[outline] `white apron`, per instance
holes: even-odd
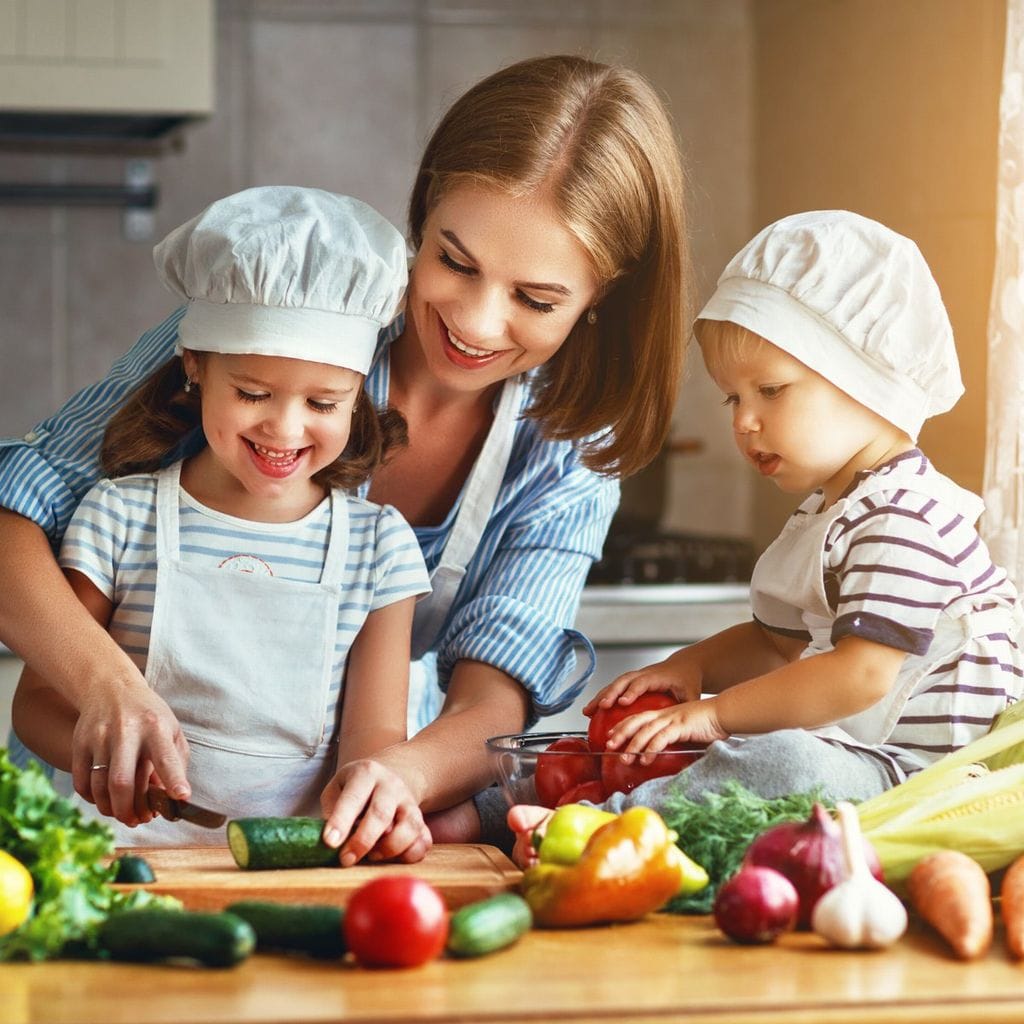
[[[769,625],[810,631],[811,640],[802,657],[812,656],[832,649],[831,632],[836,616],[830,607],[824,587],[824,547],[827,534],[836,520],[852,505],[870,494],[904,488],[931,497],[964,516],[972,524],[985,508],[981,499],[936,472],[921,476],[897,462],[889,472],[873,474],[857,485],[854,491],[821,513],[790,517],[782,532],[759,559],[751,583],[752,604],[755,617]],[[1012,633],[1018,627],[1014,610],[1001,607],[954,617],[942,612],[936,624],[934,637],[925,657],[908,656],[890,692],[873,707],[814,731],[816,735],[860,747],[875,747],[887,741],[907,705],[936,666],[954,660],[974,637],[1003,630]],[[802,610],[801,621],[794,621],[795,609]],[[822,686],[828,686],[829,680],[823,677]]]
[[[299,582],[182,562],[179,549],[179,462],[159,473],[157,491],[157,577],[146,679],[175,712],[191,750],[188,772],[193,802],[231,816],[320,815],[320,793],[336,769],[336,746],[331,743],[327,707],[348,538],[348,510],[343,493],[331,492],[331,530],[320,583]],[[113,822],[118,845],[224,844],[224,831],[158,819],[132,830]]]
[[[435,717],[440,707],[441,696],[431,670],[420,662],[433,648],[449,614],[468,566],[490,521],[511,454],[524,385],[522,376],[507,380],[503,386],[494,420],[483,447],[471,470],[452,529],[438,564],[430,574],[431,592],[417,602],[414,618],[412,637],[413,670],[410,679],[408,726],[411,736]]]

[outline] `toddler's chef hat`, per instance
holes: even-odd
[[[950,323],[937,286],[920,251],[911,240],[870,219],[845,211],[813,211],[786,217],[766,227],[731,260],[718,280],[716,290],[697,319],[730,321],[756,333],[810,367],[846,393],[916,439],[925,418],[950,410],[964,392]]]
[[[371,365],[379,330],[393,319],[400,307],[407,281],[407,249],[401,233],[370,206],[353,198],[311,188],[271,186],[248,189],[214,202],[205,211],[173,231],[154,248],[154,261],[163,283],[189,303],[179,327],[177,354],[184,348],[219,353],[282,356],[340,366],[365,374]]]

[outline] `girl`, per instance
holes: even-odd
[[[135,391],[107,428],[101,458],[109,477],[91,488],[72,518],[58,558],[73,590],[173,712],[178,722],[177,749],[186,757],[195,801],[233,816],[322,813],[335,828],[339,786],[330,782],[344,766],[404,740],[411,627],[415,597],[430,588],[415,536],[396,510],[346,495],[380,465],[405,432],[397,413],[378,414],[361,390],[381,326],[394,316],[406,282],[404,240],[377,212],[353,199],[306,188],[255,188],[219,201],[168,236],[154,251],[162,281],[188,302],[175,354]],[[14,700],[14,727],[30,749],[68,771],[78,713],[42,676],[27,667]],[[112,728],[77,787],[104,815],[112,812],[105,777],[118,771],[134,774],[134,813],[119,816],[128,825],[152,820],[146,798],[153,759],[126,760]],[[221,843],[220,833],[159,819],[133,833],[116,830],[121,845]],[[406,808],[394,823],[395,843],[414,856],[431,844],[416,808]],[[160,468],[199,423],[207,443],[197,454]]]
[[[729,263],[695,327],[705,364],[731,409],[735,443],[751,466],[787,493],[809,494],[756,565],[750,589],[754,618],[610,683],[584,710],[628,704],[647,691],[670,691],[680,703],[660,711],[641,711],[612,728],[607,745],[641,761],[675,743],[710,743],[706,755],[676,778],[654,780],[606,803],[613,811],[633,803],[657,806],[668,788],[699,795],[731,778],[768,797],[818,788],[836,798],[865,799],[987,732],[998,713],[1021,696],[1024,664],[1017,642],[1020,620],[1015,587],[994,563],[974,528],[983,502],[939,473],[915,443],[924,419],[952,408],[963,391],[950,324],[935,282],[915,244],[875,222],[841,210],[789,216],[763,230]],[[522,834],[546,815],[524,806],[510,811],[510,824]]]
[[[672,127],[654,90],[635,72],[570,56],[535,58],[499,71],[469,90],[443,117],[429,142],[413,186],[409,227],[415,250],[405,316],[382,334],[365,385],[374,405],[399,409],[409,425],[409,444],[359,488],[361,496],[395,507],[412,523],[432,577],[433,593],[417,607],[413,652],[430,685],[412,699],[416,735],[344,770],[345,824],[370,807],[342,848],[360,858],[373,846],[384,857],[398,854],[388,829],[399,807],[429,811],[435,839],[447,841],[479,835],[481,806],[503,830],[504,807],[464,802],[493,781],[484,741],[569,705],[589,675],[593,649],[572,629],[584,580],[600,549],[618,498],[617,477],[636,471],[657,454],[670,425],[685,343],[690,269],[686,246],[682,171]],[[101,384],[87,388],[28,436],[0,453],[0,563],[0,638],[62,693],[80,714],[73,742],[74,777],[81,782],[92,764],[110,760],[111,709],[117,707],[117,764],[149,758],[168,787],[188,793],[175,718],[130,662],[78,609],[49,552],[97,471],[97,443],[112,412],[143,375],[167,359],[176,341],[180,311],[145,336]],[[106,777],[110,806],[118,818],[134,812],[134,774],[125,769]],[[573,680],[577,648],[585,657]]]

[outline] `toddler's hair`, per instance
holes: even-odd
[[[763,337],[731,321],[699,319],[694,326],[694,333],[699,343],[704,361],[709,373],[715,374],[726,364],[746,361],[759,346],[769,343]]]

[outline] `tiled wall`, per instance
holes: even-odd
[[[375,205],[400,225],[420,149],[439,114],[465,87],[503,64],[531,55],[567,51],[630,64],[646,74],[669,102],[690,170],[692,230],[700,296],[705,295],[721,267],[750,234],[753,208],[753,16],[748,0],[382,0],[220,0],[217,30],[217,112],[210,121],[188,132],[184,152],[158,158],[155,170],[161,195],[153,241],[220,195],[257,184],[295,183],[352,193]],[[98,377],[135,338],[174,307],[153,273],[149,243],[125,241],[117,209],[0,207],[0,434],[21,434],[75,390]],[[717,398],[695,359],[678,409],[676,436],[701,438],[706,446],[698,455],[673,456],[667,526],[741,534],[749,528],[749,480],[734,455]],[[125,161],[111,157],[57,157],[0,153],[0,182],[121,182]]]

